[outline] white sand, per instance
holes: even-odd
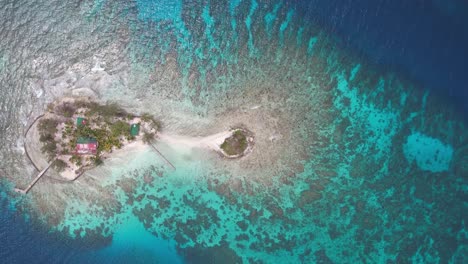
[[[147,145],[140,140],[136,140],[128,143],[125,143],[121,149],[114,149],[111,153],[107,153],[102,156],[102,158],[110,159],[110,160],[114,159],[118,160],[120,159],[125,160],[130,155],[134,155],[135,153],[139,153],[143,152],[148,149],[148,145]]]
[[[224,142],[226,138],[230,137],[234,131],[225,131],[204,137],[194,137],[175,135],[163,134],[165,133],[158,134],[158,140],[167,144],[173,148],[179,150],[186,150],[184,151],[190,150],[194,148],[202,148],[216,151],[220,152],[221,150],[220,145]]]

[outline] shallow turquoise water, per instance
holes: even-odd
[[[467,254],[465,221],[468,162],[466,125],[458,115],[433,95],[400,76],[367,63],[349,51],[338,48],[334,39],[316,25],[303,20],[291,6],[279,1],[163,1],[138,1],[131,3],[98,1],[80,6],[76,15],[81,27],[96,29],[79,33],[96,41],[92,50],[79,56],[100,56],[113,76],[122,75],[107,87],[95,86],[105,99],[120,100],[127,96],[146,106],[165,104],[154,113],[162,117],[170,129],[188,132],[210,126],[209,120],[244,122],[260,126],[257,132],[258,144],[252,158],[230,163],[220,161],[216,155],[204,151],[183,153],[161,143],[157,145],[177,167],[172,171],[153,151],[141,152],[117,166],[103,179],[93,182],[97,190],[90,190],[90,198],[82,198],[72,187],[61,190],[70,197],[63,205],[65,213],[52,230],[73,239],[89,239],[97,236],[113,239],[87,252],[83,259],[100,260],[109,255],[122,262],[140,261],[144,263],[159,261],[163,263],[202,262],[209,258],[212,262],[321,263],[449,262],[462,264]],[[46,77],[58,85],[44,85],[45,94],[62,89],[58,79]],[[12,50],[2,57],[6,65],[12,65]],[[262,141],[262,133],[270,133],[273,139]],[[33,99],[36,106],[46,104],[42,99]],[[65,58],[80,58],[75,53],[66,53]],[[3,80],[9,80],[5,70],[0,69]],[[187,116],[169,116],[178,110]]]

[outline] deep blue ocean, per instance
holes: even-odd
[[[466,118],[468,117],[468,2],[461,0],[444,1],[440,0],[424,1],[389,0],[308,0],[306,1],[289,1],[289,5],[297,9],[299,15],[305,20],[319,25],[338,41],[342,47],[383,71],[392,71],[420,84],[423,88],[434,92],[449,104],[457,108],[458,113]],[[104,259],[99,253],[100,249],[56,237],[44,230],[38,230],[15,211],[9,208],[7,198],[2,198],[0,210],[0,263],[139,263],[132,260],[134,256],[108,256]],[[180,259],[180,256],[161,256],[161,263],[170,263],[175,259]],[[141,263],[147,262],[141,258]]]
[[[361,54],[369,61],[375,63],[384,69],[396,71],[413,80],[420,83],[426,89],[434,91],[452,104],[457,106],[462,114],[466,116],[468,111],[468,18],[468,2],[461,0],[439,1],[369,0],[332,0],[328,1],[319,0],[297,1],[303,14],[307,19],[317,21],[331,33],[338,37],[344,46],[353,52]]]

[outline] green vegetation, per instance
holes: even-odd
[[[58,121],[54,119],[41,119],[39,123],[39,129],[41,133],[39,134],[44,135],[49,135],[53,138],[57,130]]]
[[[53,112],[55,107],[54,103],[49,103],[47,106],[47,111],[52,112]]]
[[[240,130],[236,130],[231,137],[228,138],[224,141],[220,147],[227,155],[232,156],[239,155],[243,154],[246,149],[248,145],[247,139],[244,133],[244,131]]]
[[[94,165],[98,166],[104,163],[103,162],[103,161],[100,156],[97,155],[91,158],[92,162],[93,160]]]
[[[67,167],[67,163],[61,159],[56,159],[52,165],[58,172],[61,172]]]
[[[129,141],[135,139],[131,132],[131,121],[135,116],[127,112],[114,103],[108,103],[101,105],[95,102],[91,102],[83,100],[75,100],[55,105],[52,103],[48,105],[48,110],[57,116],[53,118],[44,118],[40,120],[38,125],[39,135],[39,139],[42,144],[41,151],[45,154],[49,160],[65,155],[73,154],[68,160],[57,159],[53,165],[58,171],[62,171],[71,163],[80,166],[94,165],[97,166],[102,164],[101,154],[104,152],[110,153],[115,148],[121,148],[125,139]],[[82,156],[74,154],[77,142],[79,138],[90,138],[94,139],[98,142],[97,153],[95,156]],[[156,130],[160,128],[160,123],[148,114],[144,114],[141,119]],[[155,139],[155,133],[144,132],[143,141],[148,143]],[[64,125],[62,130],[58,131],[58,124]],[[57,133],[61,134],[61,138],[55,140]],[[80,123],[79,119],[85,119],[86,123]]]
[[[92,107],[93,105],[97,105],[97,103],[93,102],[86,101],[82,100],[77,100],[73,102],[75,103],[74,104],[76,108],[88,108],[88,109]]]
[[[73,104],[69,102],[66,102],[61,105],[57,107],[57,114],[61,115],[68,118],[72,117],[76,110],[74,104]]]
[[[142,141],[147,144],[151,143],[155,138],[155,134],[153,133],[149,133],[145,132],[143,136]]]
[[[110,128],[112,136],[116,137],[123,136],[127,137],[127,138],[131,137],[130,130],[130,124],[129,124],[126,122],[120,120],[116,122],[115,122],[112,124],[111,124]]]
[[[65,137],[70,136],[72,135],[74,130],[73,123],[71,120],[69,120],[65,122],[65,124],[63,132],[63,136]]]
[[[53,135],[49,134],[41,134],[39,139],[41,143],[42,141],[43,143],[47,142],[53,142],[54,140],[54,139]]]
[[[110,131],[104,128],[99,128],[93,129],[88,126],[78,126],[72,136],[72,141],[73,147],[78,137],[95,138],[99,144],[98,145],[98,154],[103,151],[107,152],[111,151],[113,147],[120,148],[122,147],[122,143],[119,137],[122,135],[120,130],[116,132],[112,132],[112,127]],[[117,125],[118,127],[123,125]],[[118,123],[120,122],[115,122]]]
[[[39,136],[39,141],[43,143],[42,148],[41,146],[41,151],[45,153],[48,159],[48,160],[52,160],[56,155],[57,147],[55,139],[55,134],[57,133],[57,129],[58,121],[54,119],[41,119],[38,125],[39,131],[40,138]]]
[[[141,117],[141,120],[150,124],[152,128],[156,130],[156,131],[160,131],[161,127],[161,123],[157,120],[154,119],[153,116],[147,113],[143,113]]]
[[[116,117],[126,117],[127,115],[126,111],[121,108],[115,103],[106,103],[105,105],[101,105],[94,102],[88,102],[86,107],[89,109],[88,114],[89,116],[96,115],[96,114],[103,117],[104,119],[108,119]]]
[[[74,163],[78,166],[81,166],[82,164],[82,160],[81,156],[76,155],[72,155],[69,160],[70,162]]]
[[[146,122],[150,122],[153,118],[150,114],[146,113],[143,113],[141,117],[141,120]]]
[[[47,158],[49,161],[55,158],[56,154],[57,147],[55,142],[49,142],[51,141],[44,143],[42,147],[41,146],[41,151],[46,154]]]

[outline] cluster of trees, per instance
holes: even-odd
[[[53,164],[52,166],[59,172],[61,172],[67,167],[67,163],[64,161],[60,159],[56,159]]]
[[[91,159],[94,164],[94,165],[98,166],[104,163],[103,162],[103,161],[99,155],[95,155],[97,156],[93,156]]]
[[[56,157],[57,146],[57,142],[55,140],[55,134],[57,133],[57,129],[58,121],[54,119],[42,119],[39,121],[38,128],[40,137],[39,139],[42,144],[41,151],[46,154],[47,158],[51,160]]]
[[[75,131],[74,136],[73,134],[72,141],[74,145],[78,137],[88,137],[95,138],[98,142],[98,155],[102,150],[107,152],[111,151],[113,147],[120,148],[122,147],[122,144],[118,134],[114,135],[111,130],[104,128],[99,128],[93,129],[88,126],[79,126]]]
[[[247,139],[243,132],[244,131],[238,130],[233,133],[233,137],[236,139],[239,144],[239,148],[243,151],[242,152],[246,149],[248,144]]]
[[[161,123],[157,120],[151,115],[147,113],[143,113],[141,117],[141,120],[150,124],[156,131],[160,131],[161,127]]]
[[[58,106],[56,110],[58,114],[68,118],[72,117],[76,110],[75,105],[72,103],[68,102],[64,102],[62,105]]]
[[[70,162],[74,163],[78,166],[81,166],[82,164],[82,160],[81,156],[77,155],[72,155],[69,160]]]
[[[41,134],[42,135],[55,135],[55,134],[57,131],[58,120],[52,119],[46,118],[48,119],[41,119],[39,122],[39,126],[38,124],[39,131]]]
[[[73,122],[69,120],[65,122],[64,129],[62,133],[63,138],[64,137],[73,136],[74,130]]]
[[[127,138],[128,140],[132,139],[132,137],[130,131],[131,128],[129,123],[125,122],[121,120],[118,120],[110,125],[110,128],[112,136],[117,137],[123,136]]]
[[[153,133],[149,133],[145,132],[143,136],[142,141],[147,144],[151,143],[155,138],[155,134]]]
[[[91,116],[96,115],[98,115],[102,117],[107,120],[111,119],[115,117],[126,117],[129,115],[128,114],[125,110],[120,107],[115,103],[107,103],[103,105],[101,105],[95,102],[77,102],[76,104],[80,105],[82,107],[88,108],[88,110],[87,115]]]
[[[238,155],[243,153],[247,147],[248,145],[247,139],[243,131],[239,130],[236,130],[231,137],[227,138],[222,144],[220,147],[222,148],[225,153],[232,156],[233,155]]]

